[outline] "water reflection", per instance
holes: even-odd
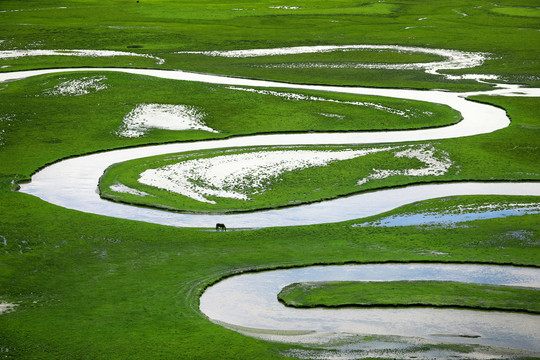
[[[358,227],[375,226],[382,227],[405,226],[430,225],[452,225],[457,223],[478,220],[498,218],[512,216],[518,216],[528,214],[536,214],[540,213],[540,209],[537,207],[530,206],[532,207],[524,207],[520,208],[491,211],[487,211],[472,213],[455,214],[435,213],[407,214],[390,216],[374,222],[367,222],[353,225],[353,227],[360,226]]]
[[[427,280],[454,281],[487,284],[534,287],[540,287],[540,269],[494,266],[441,264],[378,264],[369,265],[319,266],[239,275],[224,280],[207,289],[200,299],[200,310],[212,320],[249,328],[281,330],[313,330],[319,332],[390,335],[419,337],[444,341],[479,344],[540,351],[540,330],[538,316],[511,313],[427,308],[393,309],[300,309],[288,308],[278,302],[277,295],[282,288],[291,283],[309,281],[370,281]]]

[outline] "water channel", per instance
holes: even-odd
[[[361,265],[318,266],[242,274],[225,279],[207,289],[201,297],[200,308],[212,321],[253,329],[311,331],[322,333],[372,334],[427,338],[433,340],[477,344],[540,351],[540,329],[538,316],[506,312],[455,310],[430,308],[372,309],[347,308],[339,309],[299,309],[287,307],[278,301],[277,295],[283,287],[292,283],[312,281],[384,281],[407,280],[435,280],[540,288],[540,269],[498,266],[440,264],[374,264]],[[290,336],[290,341],[298,341],[298,337]]]
[[[179,214],[118,204],[101,199],[96,192],[98,180],[108,166],[115,163],[142,157],[179,152],[230,147],[282,145],[366,144],[432,140],[476,135],[499,130],[509,125],[510,121],[503,110],[496,107],[466,100],[465,97],[471,94],[491,94],[513,96],[540,96],[540,89],[521,88],[514,86],[507,86],[484,92],[460,93],[432,90],[410,90],[292,84],[195,73],[180,71],[116,68],[78,68],[74,69],[55,69],[13,72],[0,74],[0,81],[14,80],[33,76],[71,71],[121,72],[187,81],[195,81],[216,84],[328,91],[354,94],[382,96],[433,102],[450,106],[462,113],[463,121],[447,127],[407,131],[260,135],[226,139],[141,147],[133,149],[122,149],[65,160],[46,167],[33,176],[31,183],[21,185],[21,191],[41,198],[51,203],[72,209],[109,216],[175,226],[198,227],[209,227],[218,222],[226,223],[228,227],[247,228],[274,226],[292,226],[343,221],[377,214],[411,202],[437,197],[456,195],[540,195],[540,183],[461,183],[417,186],[367,193],[305,206],[245,214],[210,215]]]
[[[445,104],[461,112],[463,120],[457,124],[441,128],[406,131],[315,134],[261,135],[218,140],[171,144],[110,151],[64,160],[44,168],[32,176],[32,182],[21,185],[21,191],[63,207],[102,215],[175,226],[210,227],[217,222],[224,222],[230,227],[290,226],[343,221],[377,214],[411,202],[444,196],[473,194],[530,195],[540,196],[540,182],[501,183],[461,183],[408,186],[404,188],[372,192],[304,206],[255,213],[226,215],[198,215],[173,213],[129,206],[102,200],[96,192],[98,179],[106,168],[114,163],[147,156],[205,149],[265,145],[366,144],[432,140],[476,135],[492,132],[508,126],[510,122],[503,109],[466,100],[468,95],[540,96],[540,89],[529,89],[516,86],[502,86],[489,92],[459,93],[442,91],[383,89],[291,84],[167,70],[103,68],[77,68],[12,72],[0,74],[0,81],[14,80],[38,75],[77,71],[116,71],[171,79],[229,85],[314,90],[402,98]],[[378,265],[316,267],[246,274],[225,279],[208,289],[202,296],[200,310],[214,321],[257,329],[302,330],[332,333],[383,334],[420,337],[455,342],[464,342],[540,351],[540,329],[537,316],[513,313],[436,309],[321,309],[301,310],[287,308],[277,301],[276,295],[283,286],[300,281],[353,280],[376,281],[403,280],[446,280],[534,287],[539,287],[540,275],[538,269],[468,265],[395,265]]]

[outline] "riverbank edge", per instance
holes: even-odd
[[[197,298],[196,304],[198,314],[205,318],[209,318],[200,311],[200,298],[205,291],[212,286],[222,281],[235,276],[249,274],[259,273],[269,271],[298,269],[316,266],[328,266],[351,265],[390,265],[394,264],[399,265],[407,264],[454,265],[484,265],[509,267],[528,268],[540,269],[540,264],[521,264],[509,262],[508,263],[480,261],[474,262],[448,260],[450,261],[432,260],[427,259],[425,260],[391,260],[366,262],[358,261],[330,262],[319,262],[291,265],[279,265],[266,267],[239,269],[235,271],[200,282],[192,289],[191,294]]]
[[[333,197],[327,197],[312,201],[305,201],[272,207],[266,207],[254,209],[223,211],[217,211],[213,212],[207,211],[183,210],[174,208],[170,208],[166,206],[152,205],[147,205],[106,196],[102,194],[101,183],[101,178],[98,186],[100,198],[107,201],[148,209],[159,210],[182,214],[207,215],[221,215],[242,214],[253,213],[290,208],[319,203],[364,194],[387,190],[400,189],[413,186],[454,184],[465,183],[514,183],[516,184],[528,182],[540,182],[540,179],[521,179],[517,181],[514,179],[492,179],[488,180],[474,179],[453,180],[445,181],[422,181],[409,183],[400,185],[382,186],[377,188],[361,190],[345,194],[341,194]],[[507,195],[510,196],[535,196],[533,195]],[[490,196],[488,194],[481,196]],[[506,195],[497,195],[501,197]]]
[[[133,67],[106,67],[110,69],[119,69],[134,70],[138,69],[143,70],[174,71],[181,71],[187,73],[214,76],[220,76],[228,78],[245,80],[268,81],[286,84],[322,86],[336,86],[349,88],[362,87],[380,89],[418,90],[425,90],[427,91],[436,90],[453,91],[437,87],[429,88],[425,87],[391,86],[392,87],[378,86],[346,85],[326,83],[297,82],[280,80],[270,80],[266,78],[262,78],[241,76],[236,76],[224,74],[220,74],[170,68],[147,67],[134,65]],[[38,71],[52,70],[56,73],[62,73],[55,70],[68,69],[64,72],[77,71],[81,71],[75,69],[103,69],[103,66],[90,66],[76,67],[72,66],[62,67],[39,67],[20,70],[7,70],[0,68],[0,75],[6,73]],[[496,84],[485,82],[481,84],[488,86],[491,90],[496,89]],[[509,83],[512,85],[518,85],[528,87],[535,87],[525,83]],[[490,91],[488,90],[471,90],[474,91]],[[477,84],[476,84],[480,89],[484,87]],[[20,79],[14,79],[15,81]]]

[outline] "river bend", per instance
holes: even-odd
[[[180,71],[107,68],[79,68],[24,71],[0,74],[0,82],[40,75],[76,71],[113,71],[171,79],[229,85],[326,91],[352,94],[371,95],[426,101],[448,105],[463,114],[463,121],[448,127],[407,131],[263,135],[116,150],[64,160],[44,168],[33,175],[30,183],[21,185],[21,191],[38,197],[53,204],[89,213],[174,226],[210,227],[217,222],[224,222],[229,227],[243,227],[290,226],[343,221],[377,214],[411,202],[442,196],[483,194],[540,196],[540,182],[502,183],[460,183],[417,185],[397,189],[377,191],[298,207],[243,214],[223,215],[198,215],[173,213],[124,205],[102,200],[96,191],[99,178],[107,167],[115,163],[142,157],[195,150],[231,147],[281,145],[365,144],[413,141],[424,141],[484,134],[505,128],[510,122],[503,109],[466,100],[469,95],[540,96],[540,89],[530,89],[507,85],[489,91],[465,93],[452,92],[307,85],[262,81]],[[401,280],[445,280],[538,287],[540,276],[537,269],[468,265],[417,265],[373,265],[305,268],[240,275],[226,279],[209,288],[202,296],[200,310],[214,321],[250,328],[365,334],[388,334],[446,340],[451,336],[452,341],[517,348],[540,352],[540,329],[537,316],[511,313],[437,309],[289,309],[278,302],[276,295],[283,286],[299,281],[350,280],[378,281]],[[475,338],[458,336],[464,334]]]
[[[175,226],[194,227],[210,227],[217,222],[225,222],[227,226],[248,228],[274,226],[292,226],[343,221],[377,214],[411,202],[442,196],[475,194],[518,195],[540,195],[540,183],[465,183],[413,186],[401,189],[386,190],[297,207],[245,214],[209,215],[180,214],[113,203],[100,198],[96,191],[98,180],[107,167],[115,163],[142,157],[179,152],[230,147],[284,145],[366,144],[432,140],[468,136],[492,132],[508,126],[510,121],[503,110],[496,107],[466,100],[465,96],[485,94],[513,96],[540,96],[540,89],[520,88],[516,86],[504,86],[486,92],[460,93],[432,90],[414,90],[291,84],[272,81],[255,80],[181,71],[117,68],[76,68],[23,71],[0,74],[0,82],[41,75],[73,71],[120,72],[186,81],[195,81],[215,84],[327,91],[353,94],[382,96],[433,102],[450,106],[462,114],[463,120],[447,127],[406,131],[260,135],[240,137],[223,140],[214,140],[143,147],[132,149],[122,149],[64,160],[46,167],[35,174],[30,183],[21,185],[21,191],[39,197],[45,201],[71,209],[108,216]],[[332,211],[338,207],[340,211]]]
[[[453,281],[485,284],[532,287],[540,287],[540,269],[501,266],[438,264],[376,264],[364,265],[319,266],[242,274],[225,279],[208,288],[201,297],[200,310],[214,321],[249,328],[275,330],[302,330],[326,333],[372,334],[427,338],[438,341],[469,343],[540,351],[540,329],[538,316],[514,313],[424,308],[387,308],[357,309],[353,308],[331,309],[299,309],[287,307],[278,301],[277,295],[284,286],[297,282],[318,281],[378,281],[423,280]],[[296,341],[292,335],[290,341]]]

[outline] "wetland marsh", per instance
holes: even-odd
[[[214,289],[237,278],[308,271],[312,265],[360,264],[360,269],[392,267],[399,274],[421,268],[442,269],[461,275],[426,279],[484,283],[483,273],[502,270],[503,284],[538,287],[538,215],[538,48],[537,9],[532,1],[472,4],[466,1],[351,4],[331,0],[285,4],[264,1],[224,3],[202,2],[100,2],[75,0],[57,3],[6,1],[0,6],[0,27],[5,29],[0,45],[0,283],[0,323],[0,358],[189,358],[206,359],[345,358],[538,358],[538,315],[451,309],[370,309],[369,322],[350,321],[348,310],[338,309],[335,328],[285,317],[283,324],[242,310],[239,323],[209,310],[208,294],[216,292],[216,299],[247,301],[260,291],[233,289],[228,297]],[[166,170],[158,189],[137,180],[148,167]],[[104,170],[116,163],[117,172],[98,186],[117,202],[101,199],[96,190]],[[446,222],[418,222],[413,216],[441,217],[466,214]],[[190,180],[179,193],[172,195],[175,173]],[[250,231],[208,232],[217,222]],[[276,294],[289,280],[272,289],[272,309],[284,308]],[[332,272],[324,266],[317,276],[297,281],[319,281]],[[191,167],[166,172],[179,159]],[[500,295],[501,307],[517,307],[515,302]],[[521,282],[517,273],[528,273],[529,282]],[[236,177],[220,176],[235,168]],[[175,208],[173,213],[148,207]],[[367,151],[373,159],[354,156]],[[275,207],[271,212],[245,212]]]

